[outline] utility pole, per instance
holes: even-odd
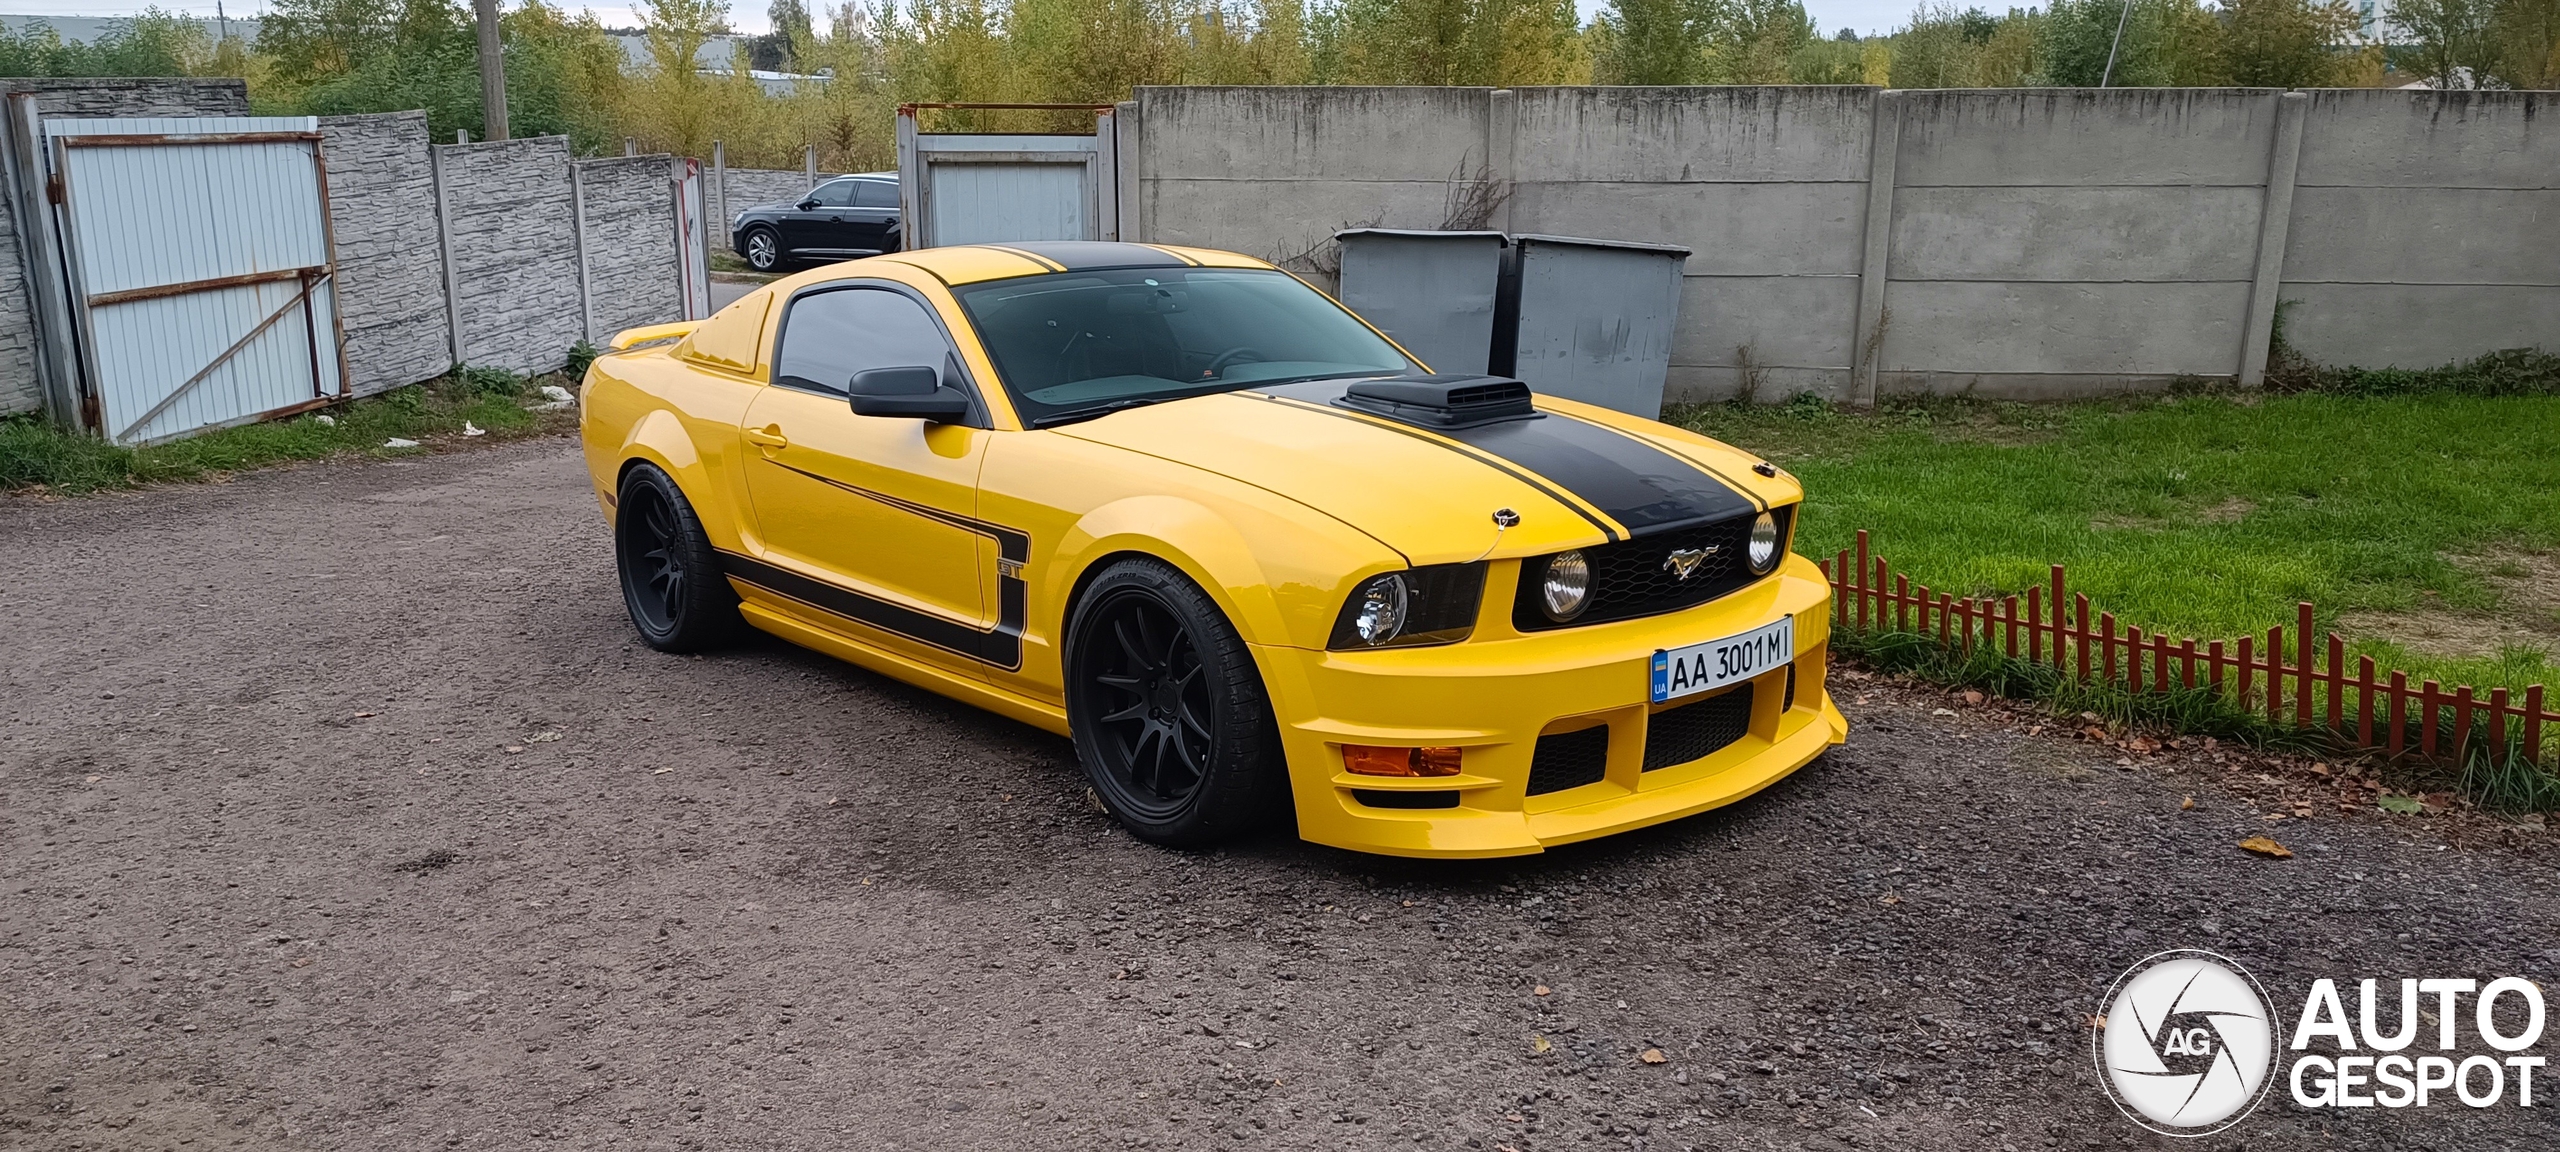
[[[499,32],[498,0],[475,0],[478,38],[478,53],[484,109],[484,139],[492,141],[509,140],[503,54]]]
[[[2110,87],[2113,71],[2126,27],[2128,23],[2133,0],[2124,0],[2118,27],[2111,42],[2110,49],[2099,88]]]

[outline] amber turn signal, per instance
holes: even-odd
[[[1424,747],[1416,748],[1343,745],[1343,756],[1347,770],[1355,774],[1404,777],[1444,777],[1459,774],[1463,755],[1458,747]]]

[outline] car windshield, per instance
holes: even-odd
[[[1394,346],[1319,293],[1281,272],[1249,269],[1146,269],[1066,272],[959,287],[956,292],[1026,424],[1037,426],[1111,408],[1310,377],[1399,374],[1419,369]]]

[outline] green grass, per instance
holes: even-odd
[[[2234,638],[2293,622],[2298,601],[2318,604],[2323,630],[2345,615],[2414,613],[2523,623],[2553,637],[2560,621],[2501,592],[2490,576],[2523,574],[2519,561],[2560,548],[2560,395],[2319,394],[2187,394],[2046,406],[1936,397],[1890,400],[1868,415],[1805,400],[1774,407],[1702,406],[1670,414],[1677,422],[1777,460],[1801,478],[1808,492],[1798,548],[1819,558],[1851,545],[1857,528],[1871,529],[1874,550],[1915,581],[1959,595],[2019,592],[2045,581],[2048,563],[2066,563],[2073,587],[2126,623],[2201,639]],[[2560,640],[2467,657],[2419,653],[2369,629],[2341,629],[2354,651],[2418,675],[2487,688],[2560,680],[2551,658]]]
[[[516,438],[567,425],[562,413],[530,411],[525,397],[539,398],[534,389],[545,382],[574,387],[575,377],[526,378],[493,369],[467,369],[435,381],[338,406],[329,412],[334,425],[307,414],[287,420],[242,426],[143,448],[118,447],[91,436],[61,432],[40,418],[18,417],[0,421],[0,490],[42,489],[70,493],[197,479],[285,462],[352,454],[397,455],[429,449],[386,449],[381,446],[391,438],[425,441],[457,436],[468,422],[484,430],[491,439]]]

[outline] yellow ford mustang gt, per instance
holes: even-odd
[[[665,651],[699,650],[747,625],[1070,737],[1097,796],[1138,837],[1182,847],[1215,844],[1290,811],[1303,838],[1361,851],[1446,858],[1519,854],[1700,812],[1751,795],[1845,738],[1846,723],[1824,692],[1829,590],[1818,568],[1789,551],[1798,485],[1757,457],[1669,426],[1547,396],[1499,378],[1437,376],[1330,298],[1263,262],[1229,253],[1113,242],[928,249],[829,266],[766,285],[706,320],[622,332],[583,384],[582,447],[613,532],[627,608],[644,641]]]

